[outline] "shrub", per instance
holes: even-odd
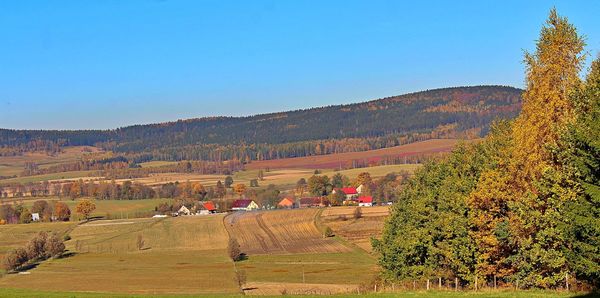
[[[242,259],[242,254],[239,243],[238,242],[235,238],[231,238],[229,239],[228,248],[228,253],[230,257],[234,262]]]
[[[32,238],[26,246],[27,255],[29,260],[34,260],[40,258],[40,259],[45,257],[46,256],[45,251],[45,246],[48,236],[46,232],[40,232],[33,238]]]
[[[324,238],[330,237],[334,236],[333,230],[329,227],[326,227],[323,233]]]
[[[8,253],[4,258],[3,266],[6,271],[14,271],[16,270],[28,261],[28,256],[27,251],[23,248],[18,248]]]
[[[46,240],[44,247],[44,249],[46,257],[57,257],[61,255],[65,250],[65,246],[64,242],[60,240],[58,236],[54,234],[49,237]]]
[[[143,238],[142,234],[138,234],[136,244],[136,248],[137,246],[138,250],[142,250],[144,246],[145,242]]]
[[[362,218],[362,211],[360,207],[357,207],[354,211],[353,215],[354,219],[358,219]]]

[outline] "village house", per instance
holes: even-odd
[[[295,203],[293,199],[291,198],[284,198],[277,204],[277,208],[282,209],[291,209],[295,207]]]
[[[208,211],[208,213],[217,213],[217,210],[214,203],[211,201],[207,201],[202,203],[204,209]]]
[[[179,216],[186,215],[186,216],[191,214],[192,212],[185,206],[181,206],[179,210],[177,211],[177,215]]]
[[[245,199],[239,199],[234,201],[232,205],[231,210],[236,211],[248,211],[255,210],[259,209],[259,207],[253,200]]]
[[[373,206],[373,198],[370,196],[363,196],[358,198],[358,205],[361,206],[369,206],[367,207]]]
[[[329,205],[329,202],[325,200],[321,197],[305,197],[307,198],[303,198],[299,199],[299,207],[302,208],[320,207],[324,207]]]
[[[358,197],[359,193],[356,188],[352,187],[344,187],[342,188],[338,188],[333,190],[332,193],[334,194],[340,191],[344,193],[346,197],[346,199],[344,199],[348,201],[350,200],[354,200]]]

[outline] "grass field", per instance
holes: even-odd
[[[5,184],[18,183],[25,184],[34,182],[38,182],[58,180],[70,180],[82,178],[88,178],[92,175],[98,171],[71,171],[65,172],[48,174],[29,176],[19,177],[7,179],[0,180],[0,183]],[[98,178],[97,176],[93,178]]]
[[[421,291],[417,292],[376,293],[360,294],[347,294],[335,295],[332,297],[357,297],[380,298],[485,298],[569,298],[574,297],[587,298],[598,297],[598,294],[575,293],[571,293],[552,291],[491,291],[469,292],[428,291]],[[0,288],[0,297],[5,298],[23,298],[36,297],[59,298],[67,297],[72,298],[136,298],[143,297],[166,298],[193,297],[198,297],[198,295],[165,295],[161,294],[151,295],[114,294],[105,292],[93,293],[59,292],[42,291],[18,289],[4,289]],[[215,297],[219,298],[230,297],[237,297],[241,298],[245,296],[238,294],[203,294],[202,297]],[[311,298],[322,298],[322,295],[303,295],[300,297]],[[265,297],[297,297],[299,296],[285,295],[279,294]]]
[[[97,221],[78,226],[70,234],[72,239],[66,243],[68,250],[77,253],[73,256],[44,262],[28,275],[9,274],[0,279],[0,288],[19,288],[52,291],[71,291],[157,294],[164,293],[186,294],[211,293],[235,293],[239,291],[234,281],[233,266],[226,253],[228,235],[222,224],[222,215],[215,216],[107,221]],[[141,234],[145,242],[142,250],[136,249],[136,238]]]
[[[323,238],[321,231],[324,225],[336,226],[329,220],[353,213],[353,207],[337,207],[335,208],[268,211],[239,213],[225,217],[221,215],[153,219],[100,220],[77,225],[73,223],[46,223],[0,226],[0,253],[25,244],[39,230],[68,232],[72,239],[66,242],[70,257],[45,261],[27,274],[6,274],[0,277],[0,297],[143,297],[147,295],[170,297],[195,297],[199,296],[238,297],[239,290],[235,282],[235,268],[246,272],[247,282],[244,286],[245,294],[253,295],[310,294],[327,294],[346,293],[340,296],[357,296],[361,284],[369,283],[377,274],[376,257],[359,248],[361,239],[354,239],[343,234],[344,229],[357,229],[359,234],[371,230],[369,219],[377,219],[387,212],[386,207],[363,207],[363,218],[356,221],[351,220],[336,222],[340,236]],[[551,292],[426,292],[422,291],[387,294],[368,294],[369,297],[569,297],[569,293]],[[248,252],[247,259],[233,264],[227,255],[226,247],[230,235],[241,241],[243,252]],[[145,242],[141,250],[137,248],[137,239],[140,235]]]
[[[131,218],[143,216],[147,217],[153,212],[156,206],[163,202],[169,202],[173,199],[155,199],[133,200],[102,200],[90,199],[96,206],[96,210],[91,215],[92,217],[123,218]],[[61,201],[68,205],[71,210],[71,220],[80,220],[80,215],[76,214],[75,209],[80,199],[73,200],[69,199],[61,199],[54,197],[39,197],[37,198],[33,198],[5,199],[2,201],[13,203],[18,202],[23,204],[26,208],[30,208],[36,200],[45,200],[51,203],[54,201]],[[35,225],[38,223],[33,223],[31,224]]]
[[[75,147],[70,147],[64,148],[62,152],[54,156],[48,155],[44,153],[26,153],[21,156],[0,156],[0,176],[11,176],[20,174],[23,170],[26,162],[34,162],[41,168],[47,168],[54,165],[73,162],[80,160],[87,152],[101,152],[98,148],[87,146],[77,146]]]
[[[461,141],[456,139],[433,139],[428,141],[417,142],[405,145],[381,149],[357,152],[353,152],[332,154],[303,157],[279,159],[274,160],[256,161],[252,162],[245,167],[248,169],[287,169],[293,168],[310,169],[334,169],[346,166],[354,160],[367,160],[370,162],[376,162],[385,157],[410,156],[434,153],[443,152],[449,152]]]
[[[54,232],[62,234],[70,230],[76,226],[76,223],[72,222],[58,222],[56,223],[44,223],[28,224],[0,225],[0,260],[2,260],[5,254],[9,251],[16,248],[21,247],[27,243],[34,235],[41,231]],[[0,273],[3,272],[1,268]]]

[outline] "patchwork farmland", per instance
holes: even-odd
[[[247,169],[291,169],[295,168],[306,169],[337,169],[346,167],[349,164],[356,160],[366,160],[368,164],[375,163],[385,158],[394,157],[408,157],[427,155],[451,151],[461,140],[453,139],[434,139],[430,140],[412,143],[405,145],[398,146],[381,149],[364,151],[311,156],[258,161],[254,161],[246,166]]]

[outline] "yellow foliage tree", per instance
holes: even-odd
[[[240,184],[242,183],[234,185],[233,189],[237,194],[241,196],[245,193],[247,188],[245,184]]]
[[[76,212],[82,215],[83,215],[86,220],[89,219],[90,214],[96,209],[96,205],[92,202],[89,200],[82,200],[77,204],[76,208]]]

